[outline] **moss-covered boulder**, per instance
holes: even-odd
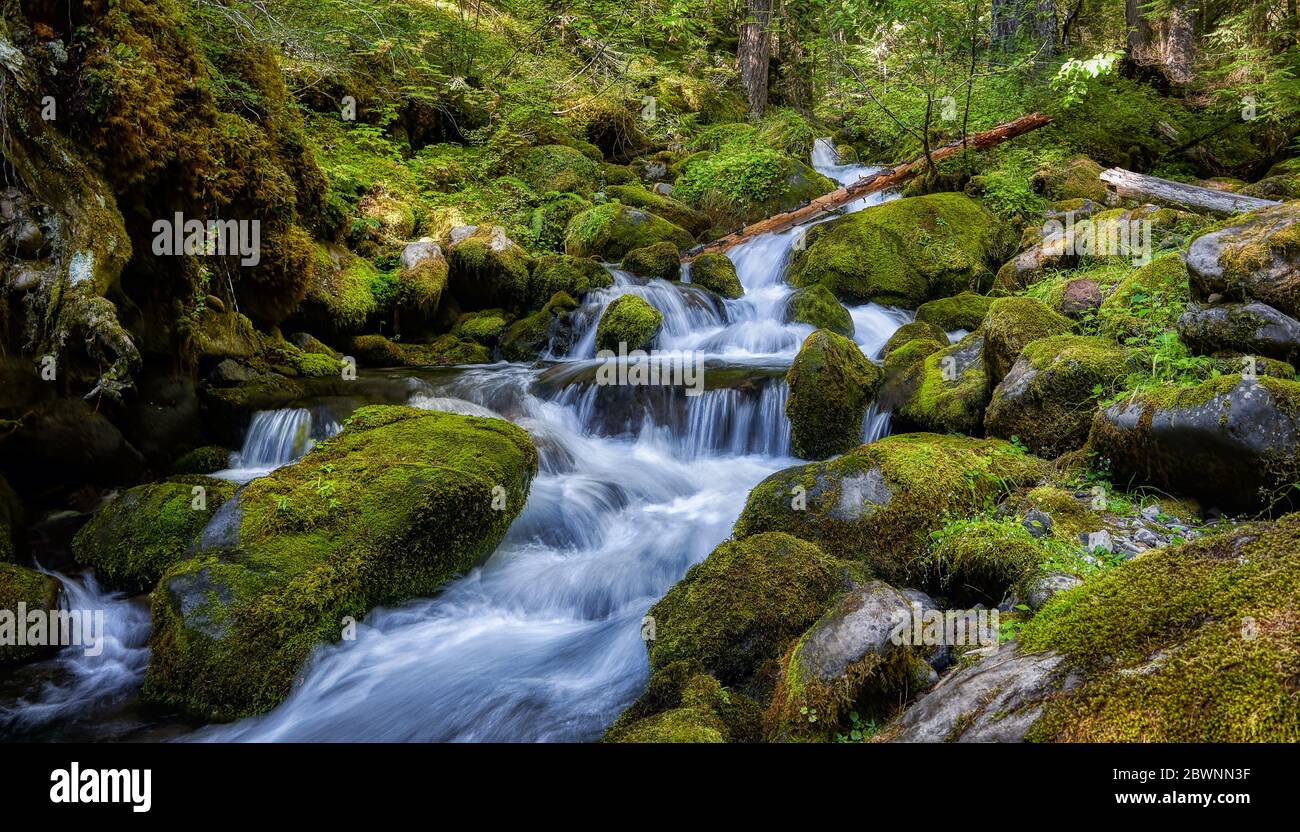
[[[555,252],[563,251],[565,234],[569,223],[573,217],[593,207],[591,200],[573,193],[548,193],[530,215],[529,229],[538,247],[543,250]]]
[[[188,550],[219,508],[234,495],[236,487],[233,483],[199,476],[192,476],[138,486],[120,493],[99,508],[73,539],[72,550],[78,563],[93,568],[107,586],[133,593],[146,591],[156,585],[160,576]]]
[[[923,687],[930,670],[911,644],[894,642],[898,626],[909,619],[912,613],[909,598],[882,581],[869,581],[845,593],[819,620],[794,642],[783,658],[780,676],[765,718],[767,738],[772,741],[831,738],[846,712],[854,708],[874,717],[885,717],[898,702]]]
[[[777,150],[738,143],[728,143],[715,152],[694,154],[683,168],[674,188],[675,196],[709,215],[718,229],[729,230],[797,207],[834,189],[835,183],[803,162]]]
[[[746,688],[754,684],[762,668],[779,657],[793,639],[820,617],[830,601],[850,586],[850,581],[862,575],[861,570],[823,552],[817,546],[783,533],[756,535],[720,544],[704,561],[696,565],[650,610],[657,634],[649,655],[652,672],[679,661],[693,661],[724,685]]]
[[[449,265],[437,243],[428,237],[403,246],[400,261],[400,268],[395,285],[393,302],[399,329],[418,330],[428,324],[434,317],[448,284],[449,274]]]
[[[567,350],[572,334],[570,314],[577,304],[573,297],[563,292],[557,292],[541,310],[517,321],[508,328],[500,340],[500,354],[506,361],[532,361],[544,353],[552,345],[556,354],[563,355]]]
[[[25,622],[18,622],[19,604],[23,604],[26,611],[48,611],[56,608],[60,583],[54,578],[15,564],[0,562],[0,637],[0,662],[25,661],[40,658],[54,650],[50,645],[17,644],[15,627],[24,626]]]
[[[983,605],[994,608],[1001,603],[1011,587],[1040,565],[1048,555],[1048,550],[1020,523],[1012,519],[995,519],[981,516],[952,522],[936,533],[928,550],[921,558],[922,567],[926,572],[926,585],[940,591],[957,606]]]
[[[1064,335],[1037,340],[1027,344],[1011,370],[997,386],[985,414],[985,429],[988,435],[1008,439],[1016,437],[1034,453],[1049,459],[1084,446],[1098,402],[1116,390],[1130,370],[1123,350],[1106,338]]]
[[[198,447],[186,452],[177,458],[172,465],[172,474],[177,475],[205,475],[228,468],[231,450],[224,446],[212,445]]]
[[[916,356],[910,351],[887,358],[888,397],[882,394],[882,402],[891,405],[902,426],[916,430],[974,435],[981,434],[984,413],[991,391],[984,354],[985,340],[982,331],[976,331],[955,344],[930,352],[925,341],[917,341]],[[894,370],[902,366],[906,357],[908,369],[900,376]],[[929,353],[923,358],[913,360],[921,351]]]
[[[1099,178],[1104,169],[1101,165],[1085,156],[1077,156],[1061,164],[1053,164],[1038,171],[1032,177],[1032,184],[1036,191],[1053,200],[1086,199],[1101,203],[1105,202],[1107,194],[1105,185]]]
[[[1101,303],[1097,311],[1098,328],[1100,333],[1120,343],[1147,343],[1155,333],[1172,329],[1190,301],[1187,267],[1180,254],[1167,254],[1121,278],[1112,291]]]
[[[1250,299],[1265,303],[1291,316],[1300,316],[1300,202],[1291,202],[1257,211],[1240,218],[1234,218],[1195,238],[1188,249],[1186,257],[1193,296],[1202,300],[1216,294],[1228,300]]]
[[[708,215],[689,206],[673,197],[653,192],[638,184],[609,185],[605,190],[606,194],[622,203],[654,214],[684,229],[693,235],[701,234],[710,228],[711,220]]]
[[[519,176],[539,193],[554,192],[570,192],[589,197],[595,190],[599,175],[597,163],[575,148],[557,144],[534,147],[524,154],[519,164]]]
[[[963,292],[952,297],[939,299],[922,304],[916,311],[916,321],[932,324],[946,333],[958,330],[974,331],[982,325],[993,299],[973,292]]]
[[[796,455],[809,459],[820,459],[847,451],[861,442],[863,421],[868,406],[881,378],[881,370],[865,358],[854,341],[826,330],[816,330],[806,338],[786,375],[789,392],[785,410],[791,425],[791,446]]]
[[[1073,329],[1073,322],[1033,297],[1008,297],[996,299],[990,306],[984,324],[985,345],[984,356],[990,381],[996,385],[1005,377],[1025,346],[1032,341],[1053,336],[1069,334]]]
[[[865,561],[880,578],[904,586],[909,575],[920,575],[915,562],[927,551],[931,532],[942,526],[944,516],[975,512],[989,505],[1009,488],[1032,485],[1047,473],[1048,464],[1004,441],[929,434],[894,434],[830,460],[793,467],[771,475],[753,489],[734,529],[737,537],[779,530],[815,543],[825,551],[845,559]]]
[[[1257,510],[1287,503],[1293,499],[1291,483],[1300,480],[1300,383],[1262,376],[1252,380],[1229,374],[1190,387],[1172,386],[1135,393],[1096,413],[1088,442],[1089,450],[1109,460],[1116,480],[1150,484],[1171,493],[1196,496],[1208,504],[1231,510]]]
[[[597,325],[596,342],[597,349],[618,352],[621,344],[627,352],[649,348],[662,325],[663,317],[661,313],[641,297],[634,295],[623,295],[612,301],[605,309]]]
[[[368,322],[381,308],[375,290],[384,284],[384,276],[369,260],[359,257],[341,245],[317,244],[309,267],[307,292],[298,316],[305,319],[314,332],[341,334],[362,332]],[[256,351],[252,325],[248,321],[220,320],[229,316],[214,316],[211,324],[199,326],[201,343],[197,345],[203,354],[231,357],[246,357]]]
[[[1065,695],[1053,697],[1026,736],[1026,740],[1101,742],[1300,742],[1300,707],[1293,690],[1300,667],[1300,651],[1296,650],[1294,601],[1300,589],[1300,515],[1289,515],[1272,524],[1253,524],[1179,546],[1151,551],[1073,590],[1056,595],[1020,632],[1022,651],[1055,657],[1079,679]]]
[[[481,364],[490,362],[490,351],[479,342],[447,332],[428,343],[407,343],[393,341],[380,335],[367,335],[354,337],[350,343],[350,351],[362,367],[384,367]]]
[[[720,253],[707,253],[699,256],[690,264],[690,282],[728,299],[736,299],[743,296],[744,290],[736,271],[735,265],[727,255]]]
[[[673,243],[664,241],[630,251],[625,255],[621,264],[622,269],[642,277],[667,280],[679,280],[681,272],[681,267],[679,251]]]
[[[1178,320],[1177,326],[1180,339],[1195,353],[1209,355],[1225,352],[1264,356],[1295,364],[1300,357],[1300,321],[1263,303],[1229,303],[1206,306],[1191,303]]]
[[[465,226],[452,229],[447,257],[449,264],[448,287],[462,308],[471,310],[496,308],[519,309],[527,302],[531,262],[528,254],[508,237],[504,229],[498,226]]]
[[[575,299],[580,298],[593,289],[606,288],[612,285],[613,279],[609,272],[599,263],[593,260],[562,255],[543,255],[535,260],[528,283],[527,309],[541,309],[560,291]]]
[[[526,432],[505,421],[395,406],[369,406],[355,411],[341,434],[316,446],[304,459],[253,482],[240,491],[224,529],[166,572],[152,596],[151,657],[143,688],[144,698],[214,719],[230,719],[270,709],[288,694],[294,677],[316,644],[338,640],[347,624],[375,606],[433,593],[453,576],[474,566],[493,551],[526,499],[539,459]]]
[[[914,308],[928,300],[954,295],[968,289],[986,288],[999,264],[1008,256],[1013,241],[1008,226],[969,197],[953,192],[893,200],[882,205],[813,227],[807,233],[805,248],[795,255],[786,277],[796,288],[823,284],[844,302],[858,304],[869,302]]]
[[[654,672],[644,693],[607,730],[602,741],[615,743],[752,742],[760,738],[761,709],[751,698],[736,690],[727,688],[702,670],[701,665],[694,661],[676,661]]]
[[[695,240],[688,231],[652,213],[617,202],[609,202],[595,207],[576,216],[570,221],[565,238],[565,253],[579,257],[597,256],[609,262],[618,262],[630,251],[660,242],[671,242],[680,251],[690,247]]]
[[[936,351],[949,343],[946,331],[933,324],[922,321],[913,321],[899,327],[886,342],[881,351],[881,356],[887,358],[892,352],[914,340],[923,340],[932,342],[937,345],[931,352]]]
[[[855,333],[855,326],[850,313],[827,287],[820,285],[813,285],[792,292],[784,308],[784,319],[788,322],[796,322],[809,324],[819,329],[825,329],[847,338],[852,338]]]
[[[496,344],[513,317],[501,310],[485,310],[480,312],[468,313],[461,317],[453,328],[452,333],[460,338],[465,339],[490,347]]]

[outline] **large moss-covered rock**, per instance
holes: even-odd
[[[806,164],[777,150],[733,143],[722,146],[715,152],[694,154],[685,165],[675,185],[674,194],[691,206],[708,214],[719,229],[731,230],[748,223],[792,209],[834,189],[835,183]]]
[[[562,292],[575,299],[580,298],[589,291],[610,286],[613,282],[612,276],[601,264],[593,260],[562,255],[543,255],[535,260],[528,284],[527,309],[540,309],[548,303],[557,292]]]
[[[956,344],[931,351],[932,344],[923,340],[915,341],[909,350],[897,350],[887,358],[886,375],[890,382],[887,391],[882,392],[882,401],[893,407],[901,426],[924,431],[977,435],[982,432],[984,409],[989,400],[991,388],[984,358],[985,340],[982,331],[975,331]],[[907,370],[900,375],[896,371],[905,366]]]
[[[987,314],[993,299],[973,292],[963,292],[952,297],[939,299],[922,304],[916,311],[916,320],[932,324],[946,332],[957,330],[972,331],[979,328]]]
[[[625,204],[654,214],[686,230],[693,235],[700,235],[709,228],[711,221],[708,215],[694,209],[677,199],[648,190],[638,184],[609,185],[604,191],[610,196]]]
[[[380,335],[357,336],[351,340],[350,351],[362,367],[386,367],[478,364],[489,363],[490,353],[483,344],[448,332],[428,343],[406,343],[393,341]]]
[[[1231,303],[1208,306],[1190,304],[1178,320],[1179,338],[1194,352],[1200,354],[1212,354],[1223,352],[1266,356],[1295,364],[1300,355],[1300,321],[1263,303]]]
[[[618,262],[630,251],[660,242],[669,241],[681,251],[693,245],[693,237],[689,232],[667,220],[643,210],[615,202],[609,202],[595,207],[576,216],[570,221],[565,238],[565,254],[581,257],[597,256],[607,261]]]
[[[750,742],[757,740],[760,734],[761,710],[755,702],[739,691],[723,687],[716,679],[702,671],[702,666],[696,661],[684,660],[671,663],[653,673],[645,691],[607,730],[602,741],[615,743]]]
[[[766,663],[774,661],[797,635],[818,619],[831,599],[848,588],[851,580],[862,575],[861,570],[823,552],[817,546],[783,533],[756,535],[720,544],[704,561],[696,565],[649,611],[656,628],[656,639],[650,651],[651,668],[656,671],[678,661],[693,661],[724,685],[749,686]]]
[[[1101,165],[1085,156],[1077,156],[1060,164],[1053,164],[1038,171],[1032,176],[1032,184],[1038,192],[1053,200],[1085,199],[1101,203],[1106,200],[1107,193],[1105,184],[1099,178],[1104,169]]]
[[[498,226],[465,226],[452,229],[447,258],[449,262],[449,288],[463,309],[519,309],[527,302],[531,262],[526,252],[509,238],[504,229]]]
[[[1100,333],[1122,344],[1131,343],[1145,344],[1156,333],[1173,328],[1190,300],[1187,268],[1179,254],[1168,254],[1124,276],[1099,306],[1097,316]]]
[[[1008,439],[1016,437],[1034,453],[1051,459],[1085,444],[1098,401],[1116,388],[1130,371],[1123,350],[1105,338],[1065,335],[1031,341],[1023,350],[1011,370],[997,386],[985,414],[985,428],[988,435]]]
[[[1008,489],[1033,484],[1047,472],[1048,464],[1003,441],[928,434],[894,434],[830,460],[789,468],[769,476],[753,489],[734,529],[737,536],[780,530],[817,544],[827,552],[846,559],[865,561],[880,578],[904,586],[909,575],[920,574],[915,562],[928,548],[930,532],[942,526],[944,516],[968,513],[984,508]]]
[[[997,266],[1005,259],[1013,242],[1010,231],[1001,221],[964,194],[944,193],[895,200],[809,229],[804,250],[796,254],[786,277],[797,288],[819,284],[827,286],[843,301],[857,304],[871,302],[913,308],[930,299],[951,296],[968,289],[986,288]]]
[[[676,280],[680,278],[681,269],[680,256],[677,248],[672,242],[660,242],[645,247],[632,250],[625,255],[620,268],[642,277],[666,280]]]
[[[443,293],[447,287],[449,276],[448,262],[437,243],[431,239],[425,238],[406,245],[402,250],[400,261],[401,267],[397,277],[393,301],[399,329],[411,331],[419,330],[430,322],[438,309]]]
[[[807,459],[820,459],[847,451],[861,442],[864,415],[882,375],[880,370],[864,357],[857,345],[849,339],[826,330],[816,330],[806,338],[786,375],[789,392],[785,410],[791,425],[791,445],[795,454]]]
[[[540,356],[550,345],[554,345],[556,354],[564,354],[572,335],[572,324],[570,314],[578,303],[566,292],[557,292],[541,310],[517,321],[508,328],[500,340],[500,354],[506,361],[531,361]]]
[[[53,651],[49,645],[16,644],[16,628],[26,624],[17,620],[21,603],[26,611],[48,611],[56,608],[59,588],[59,582],[54,578],[15,564],[0,562],[0,637],[0,663],[14,661],[25,661],[41,657]]]
[[[1257,510],[1293,500],[1291,484],[1300,477],[1300,383],[1262,376],[1254,380],[1228,374],[1191,387],[1172,386],[1133,394],[1096,414],[1088,442],[1091,451],[1109,460],[1116,480],[1152,484],[1170,493],[1197,496],[1209,505],[1235,510]]]
[[[821,285],[814,285],[793,291],[785,306],[784,317],[787,322],[796,322],[809,324],[819,329],[825,329],[847,338],[852,338],[856,330],[851,314],[838,300],[830,289]]]
[[[663,317],[659,311],[641,297],[634,295],[623,295],[612,301],[603,312],[597,326],[596,345],[598,350],[619,351],[620,343],[627,352],[648,348],[661,328]]]
[[[881,356],[886,358],[894,351],[914,340],[923,340],[935,343],[935,348],[929,352],[936,351],[949,343],[946,331],[932,324],[921,321],[913,321],[899,327],[886,342],[881,351]]]
[[[529,150],[522,158],[519,165],[520,177],[539,193],[552,192],[569,192],[590,196],[596,188],[599,172],[597,163],[578,150],[564,145],[543,145]]]
[[[134,593],[146,591],[156,585],[160,576],[187,551],[216,512],[235,492],[235,485],[229,482],[196,476],[142,485],[122,492],[100,507],[72,541],[72,551],[78,563],[92,567],[108,586]]]
[[[720,253],[706,253],[696,258],[690,265],[690,282],[728,299],[737,299],[744,295],[744,290],[736,271],[735,265],[727,255]]]
[[[539,462],[526,432],[504,421],[393,406],[370,406],[356,411],[340,435],[319,444],[301,461],[248,484],[223,511],[227,522],[196,551],[169,569],[152,595],[153,627],[150,662],[142,690],[145,698],[215,719],[229,719],[270,709],[288,694],[292,680],[315,645],[338,639],[349,619],[358,619],[373,607],[431,593],[490,554],[524,504]]]
[[[984,355],[990,380],[995,384],[999,383],[1007,374],[1025,346],[1032,341],[1053,336],[1068,334],[1073,330],[1073,323],[1037,299],[1029,297],[1008,297],[995,300],[990,306],[984,325],[985,342]]]
[[[593,207],[591,200],[573,193],[548,193],[542,201],[531,213],[529,227],[538,248],[550,251],[563,251],[565,234],[569,223],[573,217]]]
[[[1300,202],[1294,201],[1254,212],[1242,218],[1235,218],[1196,238],[1189,246],[1186,257],[1193,295],[1200,300],[1217,293],[1229,300],[1251,299],[1265,303],[1289,315],[1300,316]]]
[[[1289,515],[1272,524],[1253,524],[1183,545],[1151,551],[1073,590],[1057,595],[1020,631],[1021,650],[1055,658],[1082,680],[1070,685],[1068,694],[1053,697],[1025,736],[1028,740],[1102,742],[1295,742],[1300,740],[1300,703],[1293,692],[1300,665],[1296,642],[1295,599],[1300,590],[1300,515]]]

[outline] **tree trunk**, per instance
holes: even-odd
[[[1183,0],[1170,9],[1168,15],[1160,24],[1161,50],[1161,60],[1165,74],[1171,82],[1178,84],[1190,83],[1194,76],[1193,66],[1195,41],[1195,3],[1191,0]]]
[[[1195,212],[1208,212],[1220,216],[1227,216],[1279,204],[1277,201],[1245,196],[1215,189],[1200,187],[1140,174],[1119,168],[1110,168],[1100,173],[1100,179],[1105,183],[1112,203],[1127,198]]]
[[[1039,58],[1047,58],[1055,54],[1058,20],[1055,0],[1037,0],[1029,11],[1030,16],[1029,24],[1033,39],[1040,49]]]
[[[1150,62],[1151,44],[1154,38],[1154,34],[1150,25],[1142,16],[1142,8],[1145,4],[1145,0],[1125,0],[1125,21],[1127,33],[1127,45],[1128,57],[1135,63],[1141,64]]]
[[[990,53],[1007,52],[1013,47],[1019,25],[1021,0],[992,0],[991,12]]]
[[[750,118],[755,120],[762,117],[766,108],[768,89],[768,69],[770,54],[770,21],[772,9],[772,0],[745,0],[745,14],[740,30],[738,57],[740,80],[746,96]]]

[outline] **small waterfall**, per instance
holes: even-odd
[[[663,324],[654,346],[663,349],[683,349],[676,343],[682,339],[688,339],[701,330],[720,330],[730,321],[727,304],[710,293],[689,285],[657,279],[644,281],[627,272],[610,267],[615,283],[610,287],[588,293],[581,308],[574,312],[574,342],[565,358],[578,359],[594,357],[597,325],[607,306],[618,297],[630,294],[641,297],[663,315]]]
[[[29,735],[56,724],[62,729],[88,722],[98,714],[120,706],[135,695],[147,666],[150,619],[147,604],[140,600],[128,600],[123,594],[103,591],[91,573],[72,577],[40,570],[61,580],[60,610],[95,619],[97,613],[102,613],[103,633],[95,655],[89,655],[85,645],[65,646],[51,659],[23,668],[24,673],[45,679],[35,693],[0,705],[0,731],[13,736]],[[112,726],[94,725],[95,732],[102,738],[102,731]]]
[[[338,434],[342,427],[331,418],[314,419],[311,411],[306,408],[284,408],[270,411],[259,411],[253,416],[241,450],[231,455],[230,468],[211,475],[237,482],[246,482],[300,459],[319,441]]]

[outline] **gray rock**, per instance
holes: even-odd
[[[1040,538],[1049,534],[1053,526],[1052,518],[1047,514],[1035,508],[1030,508],[1021,524],[1033,537]]]
[[[417,241],[408,243],[403,247],[400,257],[401,266],[404,271],[409,271],[428,261],[435,261],[443,257],[440,246],[433,239],[425,237]],[[462,226],[452,229],[453,242],[457,242],[465,237],[457,238],[457,232],[476,228],[473,226]]]
[[[1030,586],[1027,593],[1026,603],[1032,610],[1038,610],[1053,596],[1059,592],[1065,591],[1081,584],[1082,580],[1075,576],[1062,573],[1050,573],[1037,578]]]
[[[1142,517],[1149,521],[1154,522],[1158,520],[1162,512],[1160,505],[1157,503],[1153,503],[1141,509],[1140,513]]]
[[[1109,531],[1102,530],[1097,532],[1087,533],[1085,544],[1088,551],[1093,552],[1100,549],[1106,552],[1114,552],[1114,542]]]
[[[1215,306],[1191,305],[1180,318],[1177,325],[1180,337],[1194,352],[1207,355],[1222,352],[1236,352],[1264,356],[1292,363],[1300,354],[1300,321],[1264,303],[1253,302],[1241,304],[1226,304]]]
[[[656,182],[651,189],[653,193],[664,196],[671,196],[674,189],[672,184],[665,182]]]
[[[1024,654],[1019,651],[1016,642],[1005,642],[991,655],[950,674],[904,712],[891,742],[1019,742],[1041,714],[1044,700],[1058,691],[1076,686],[1078,679],[1062,672],[1060,657],[1053,653]]]
[[[849,667],[870,654],[883,655],[901,646],[893,643],[891,636],[897,625],[911,616],[912,610],[908,597],[882,581],[872,581],[849,592],[804,635],[797,648],[792,664],[819,681],[828,684],[843,676]]]
[[[258,375],[256,371],[232,359],[228,358],[221,361],[209,374],[209,381],[213,384],[219,386],[229,386],[253,380]]]
[[[1300,220],[1300,208],[1293,202],[1256,211],[1242,222],[1198,237],[1188,248],[1186,260],[1193,297],[1205,298],[1216,292],[1234,300],[1256,300],[1270,305],[1288,315],[1300,315],[1300,248],[1289,245],[1281,234]],[[1250,257],[1240,257],[1247,249]],[[1244,261],[1252,264],[1243,266]]]

